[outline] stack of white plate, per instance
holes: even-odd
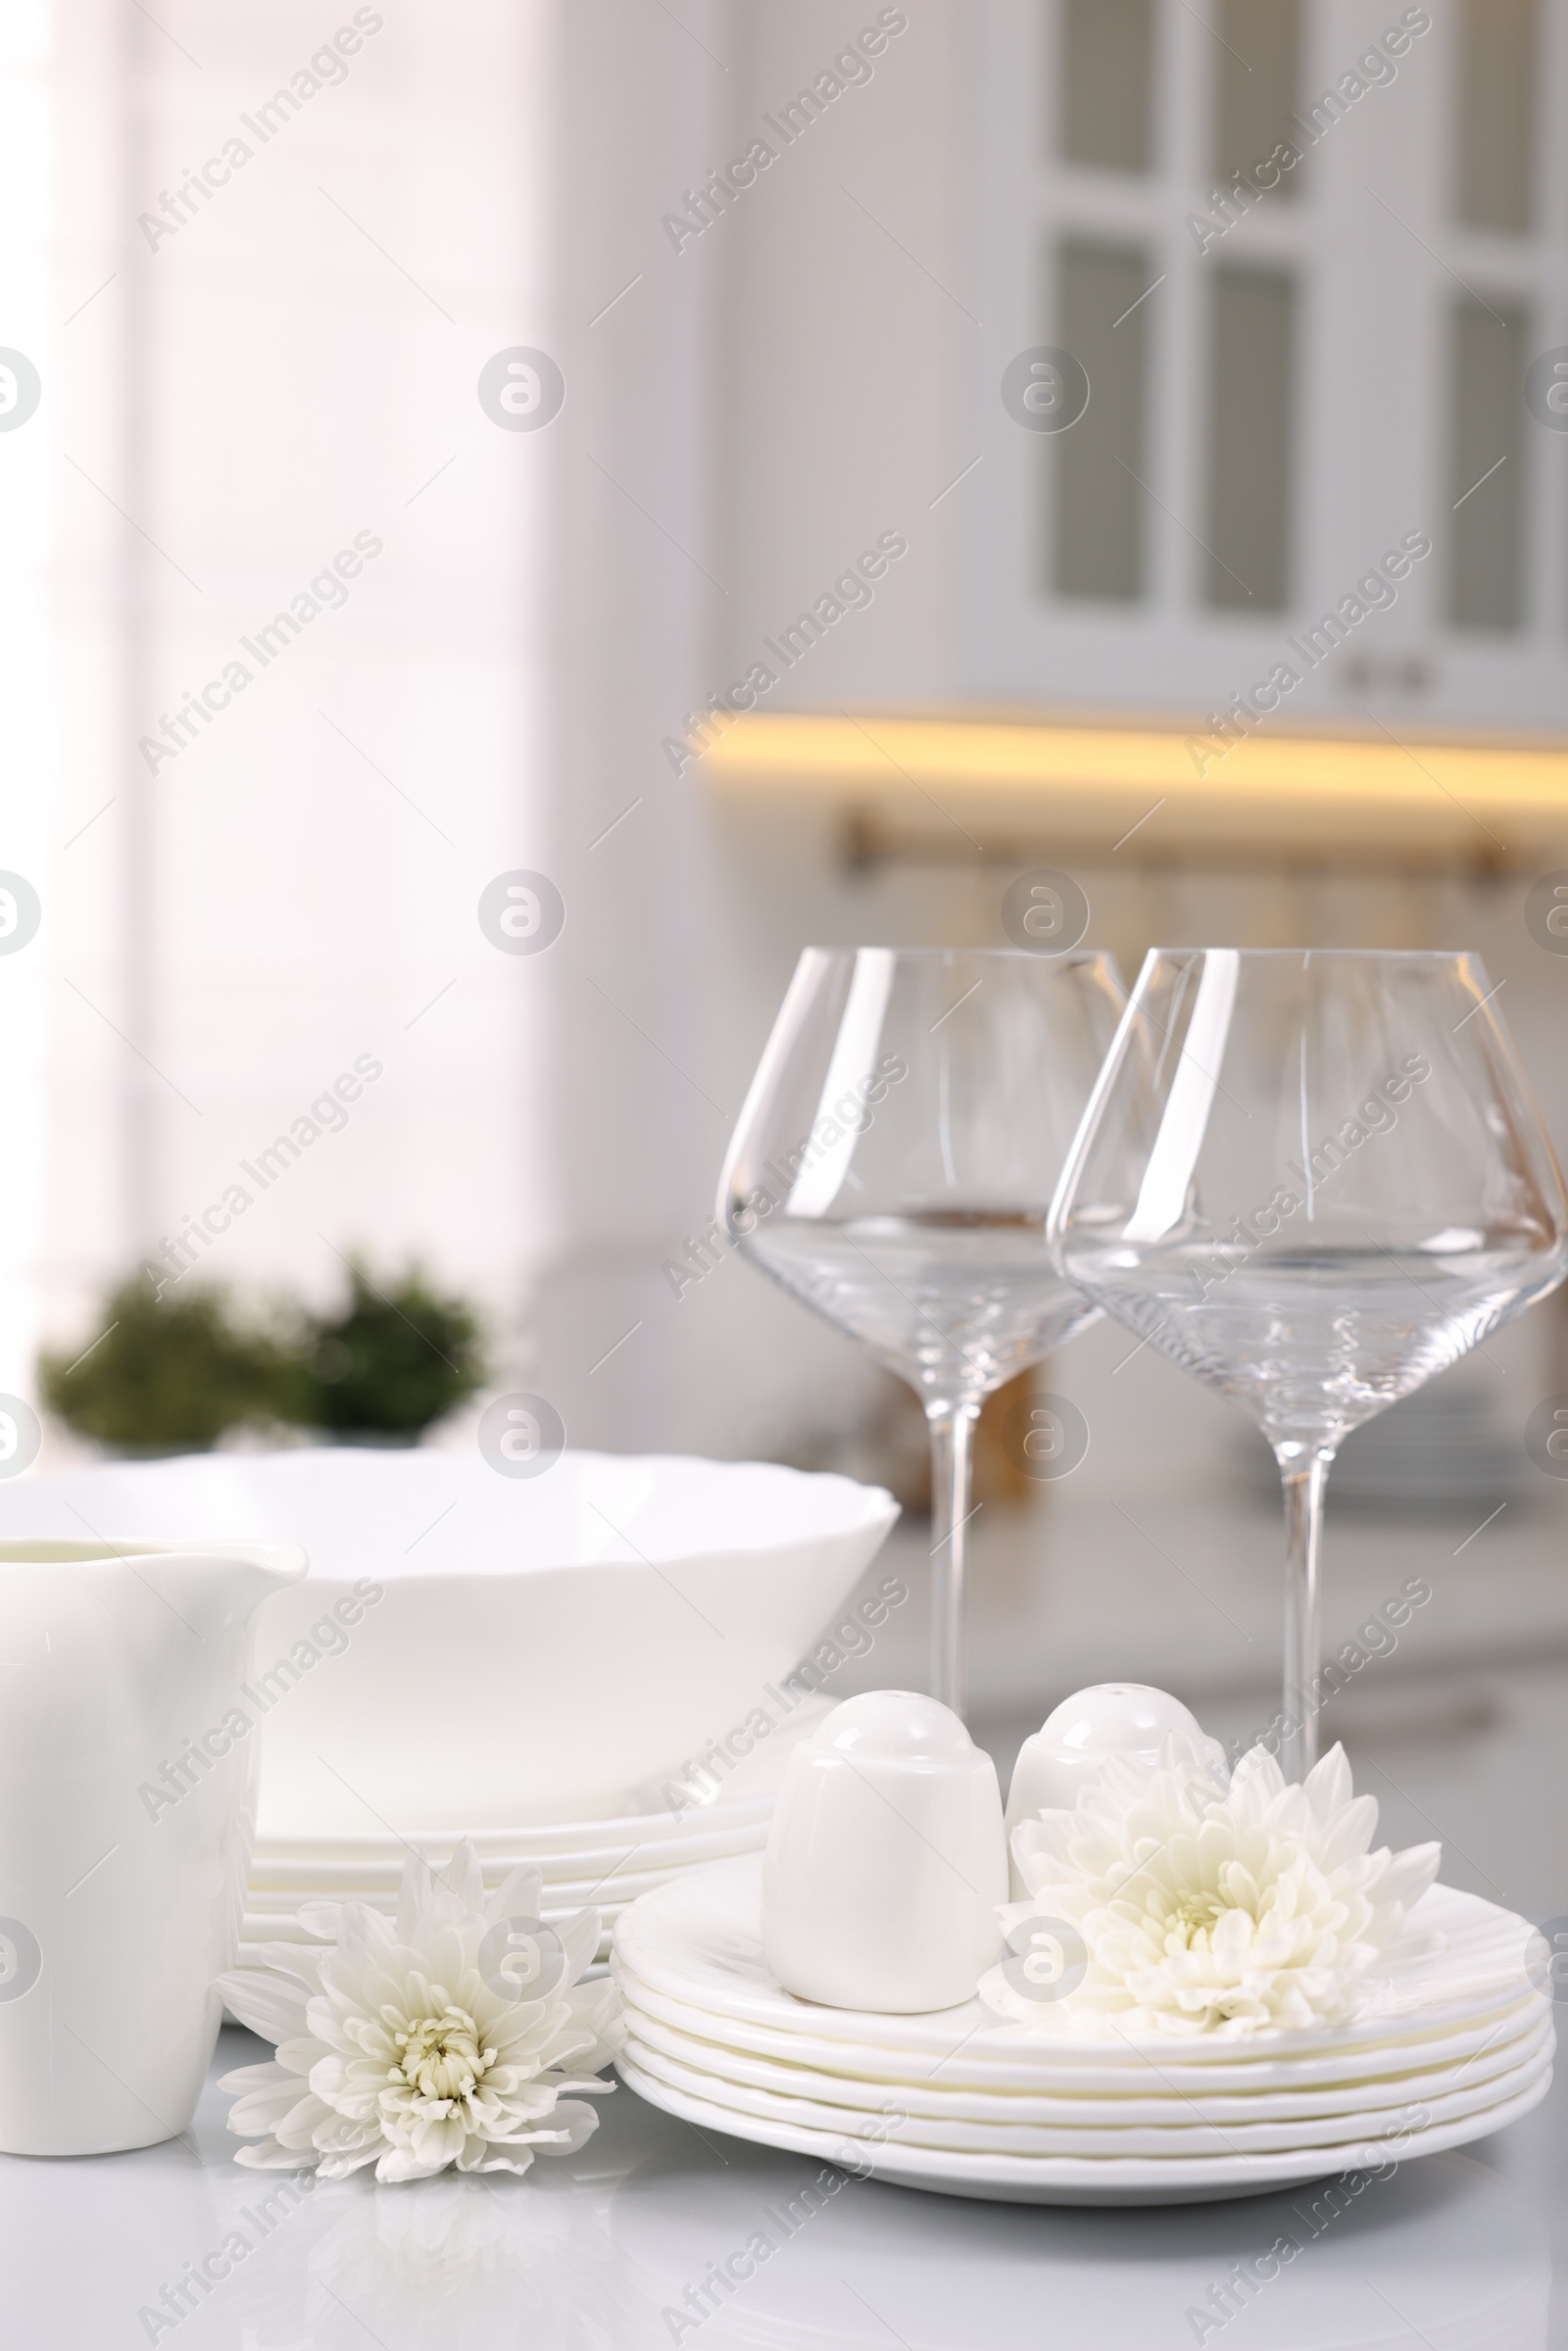
[[[792,1997],[768,1972],[760,1941],[760,1859],[716,1864],[641,1897],[617,1921],[612,1964],[625,2002],[630,2034],[618,2071],[644,2098],[693,2123],[914,2187],[1007,2201],[1085,2204],[1182,2202],[1240,2196],[1403,2161],[1486,2135],[1529,2111],[1548,2087],[1554,2042],[1549,2000],[1527,1976],[1528,1923],[1474,1896],[1435,1886],[1413,1915],[1438,1947],[1395,1970],[1370,2015],[1352,2025],[1233,2038],[1083,2037],[1064,2008],[1043,2009],[1040,2032],[1002,2021],[976,2001],[931,2015],[900,2016],[834,2010]]]
[[[466,1835],[478,1852],[486,1888],[493,1890],[518,1866],[537,1865],[543,1877],[543,1918],[546,1925],[584,1908],[599,1909],[604,1927],[598,1961],[608,1960],[612,1926],[635,1898],[716,1861],[760,1854],[765,1844],[776,1791],[792,1747],[830,1710],[830,1699],[808,1699],[710,1798],[677,1814],[668,1808],[600,1819],[507,1828],[392,1831],[314,1837],[298,1832],[258,1836],[247,1890],[238,1965],[257,1965],[261,1942],[310,1941],[294,1923],[303,1902],[356,1900],[392,1915],[408,1854],[416,1851],[439,1871]]]

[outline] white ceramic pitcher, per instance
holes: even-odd
[[[36,2156],[93,2154],[149,2145],[177,2134],[191,2121],[221,2016],[214,1979],[234,1962],[254,1829],[260,1739],[241,1686],[249,1678],[250,1621],[263,1599],[306,1574],[307,1556],[295,1545],[103,1540],[0,1543],[0,2151]]]

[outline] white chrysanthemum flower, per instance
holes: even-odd
[[[1061,1996],[1044,1980],[1039,1994],[1015,1963],[991,1970],[978,1988],[983,2002],[1008,2019],[1055,2032],[1238,2035],[1343,2021],[1365,2006],[1375,1971],[1421,1946],[1404,1922],[1437,1874],[1441,1845],[1369,1851],[1378,1819],[1375,1798],[1354,1796],[1348,1764],[1339,1744],[1296,1787],[1260,1746],[1243,1756],[1230,1780],[1187,1739],[1167,1737],[1155,1767],[1116,1756],[1072,1811],[1047,1811],[1013,1831],[1013,1851],[1032,1897],[1002,1912],[1006,1931],[1037,1921],[1048,1937],[1063,1924],[1083,1939],[1082,1978],[1069,1990],[1058,1963],[1063,1937],[1053,1934]]]
[[[263,1947],[266,1969],[238,1969],[219,1979],[219,1988],[234,2016],[275,2045],[275,2061],[230,2072],[219,2086],[240,2093],[228,2116],[229,2131],[261,2142],[238,2151],[237,2162],[260,2168],[318,2169],[321,2177],[339,2178],[372,2163],[382,2182],[425,2179],[445,2170],[526,2172],[537,2153],[572,2153],[598,2126],[595,2110],[566,2092],[605,2092],[614,2085],[596,2078],[623,2036],[615,1988],[610,1980],[579,1985],[600,1941],[599,1913],[585,1910],[555,1925],[546,1982],[537,1997],[517,1997],[492,1955],[507,1956],[504,1922],[539,1918],[543,1885],[537,1868],[518,1869],[487,1899],[475,1849],[466,1840],[438,1879],[416,1853],[406,1863],[395,1918],[356,1902],[303,1904],[298,1925],[333,1948],[275,1942]]]

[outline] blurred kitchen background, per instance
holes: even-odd
[[[325,1326],[344,1313],[350,1256],[477,1310],[488,1376],[430,1434],[467,1445],[486,1396],[521,1386],[551,1398],[575,1445],[776,1457],[892,1482],[912,1505],[893,1546],[912,1598],[834,1690],[922,1675],[920,1432],[911,1404],[848,1343],[704,1238],[724,1144],[800,948],[808,942],[1005,944],[1002,899],[1020,870],[1069,869],[1129,980],[1152,941],[1478,949],[1563,1151],[1568,1145],[1567,962],[1530,892],[1568,861],[1568,454],[1554,367],[1568,341],[1568,22],[1564,0],[19,0],[0,17],[1,345],[37,368],[37,410],[0,434],[7,757],[0,864],[37,892],[37,936],[0,960],[0,1389],[44,1407],[44,1464],[89,1442],[42,1403],[40,1350],[69,1375],[115,1286],[241,1185],[251,1204],[209,1219],[191,1277]],[[1568,1854],[1499,1801],[1568,1766],[1568,1494],[1524,1450],[1530,1411],[1568,1383],[1568,1312],[1554,1299],[1348,1445],[1331,1500],[1326,1620],[1335,1646],[1412,1577],[1431,1586],[1395,1652],[1358,1669],[1339,1714],[1395,1837],[1447,1836],[1451,1878],[1542,1914],[1568,1910]],[[1261,1441],[1231,1409],[1102,1325],[1040,1375],[1088,1417],[1091,1450],[1069,1479],[1033,1487],[991,1448],[974,1532],[975,1711],[1001,1753],[1078,1683],[1117,1675],[1174,1687],[1226,1738],[1268,1722],[1278,1644],[1279,1509]],[[550,878],[565,924],[543,954],[502,953],[478,918],[486,886],[516,868]],[[1037,350],[1071,351],[1093,390],[1069,431],[1030,430],[1005,371]],[[565,399],[543,426],[479,388],[488,362],[517,350],[555,362]],[[1272,714],[1225,715],[1283,662],[1301,674]],[[889,557],[868,601],[833,585],[879,541]],[[239,1171],[314,1125],[264,1187]],[[1356,585],[1404,543],[1396,597]],[[752,719],[710,716],[751,673]],[[358,1069],[343,1119],[310,1107]]]

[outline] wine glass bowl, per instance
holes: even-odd
[[[922,1401],[933,1440],[936,1694],[961,1710],[963,1537],[970,1430],[984,1396],[1073,1337],[1099,1313],[1060,1274],[1044,1249],[1045,1220],[1055,1182],[1123,1006],[1115,967],[1097,951],[806,950],[755,1076],[719,1182],[718,1214],[743,1253],[910,1384]]]
[[[864,1344],[871,1355],[907,1381],[928,1408],[982,1398],[1098,1319],[1099,1311],[1051,1270],[1043,1248],[1044,1208],[1037,1211],[913,1209],[902,1214],[869,1214],[833,1222],[788,1216],[756,1228],[744,1245],[749,1255],[789,1291]]]
[[[1248,1410],[1273,1445],[1287,1487],[1292,1577],[1287,1632],[1287,1718],[1298,1721],[1291,1759],[1303,1770],[1313,1755],[1316,1555],[1327,1468],[1345,1435],[1452,1362],[1563,1279],[1568,1219],[1560,1177],[1479,958],[1461,954],[1227,950],[1151,951],[1064,1171],[1050,1219],[1051,1253],[1067,1280],[1159,1350]]]

